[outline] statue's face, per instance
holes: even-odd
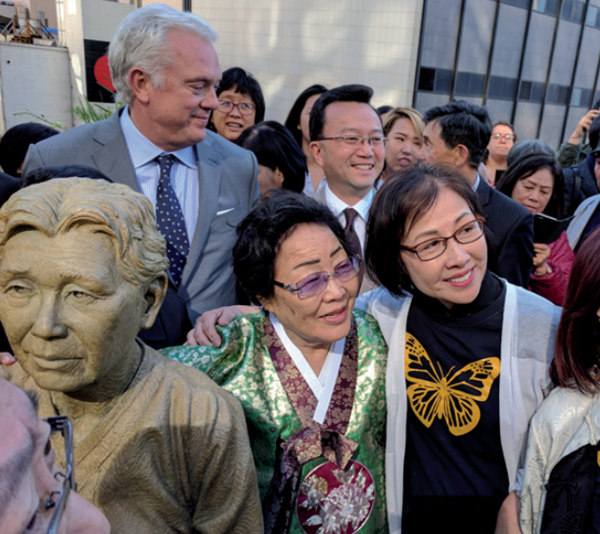
[[[49,390],[68,392],[81,391],[90,386],[102,388],[103,382],[117,376],[127,358],[135,358],[137,354],[136,335],[140,328],[147,304],[143,296],[143,289],[135,286],[123,278],[119,270],[112,239],[104,234],[91,232],[90,227],[83,226],[51,238],[36,230],[23,231],[10,238],[2,249],[0,259],[0,318],[17,359],[25,371],[32,376],[39,387]]]

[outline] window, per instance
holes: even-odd
[[[549,103],[562,104],[566,105],[569,100],[570,92],[569,88],[570,87],[556,84],[549,84],[546,97],[546,101]]]
[[[533,10],[542,13],[550,15],[556,15],[558,6],[558,0],[533,0]]]
[[[482,74],[463,72],[458,72],[456,78],[455,94],[459,95],[480,96],[483,95],[485,76]]]
[[[446,93],[450,93],[452,82],[452,71],[445,69],[438,69],[425,67],[421,67],[419,73],[418,91],[428,91]]]
[[[519,99],[534,102],[541,102],[543,98],[544,84],[540,82],[522,81],[520,86],[519,95]]]
[[[517,80],[513,78],[494,76],[490,76],[488,88],[488,97],[493,98],[507,99],[514,100],[516,94],[517,84]]]
[[[563,0],[561,12],[561,18],[578,23],[582,23],[585,6],[583,2],[576,0]]]

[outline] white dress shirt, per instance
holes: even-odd
[[[156,158],[166,152],[147,139],[137,128],[129,116],[128,107],[124,108],[120,118],[120,123],[130,156],[134,167],[137,180],[140,190],[151,202],[156,209],[156,196],[160,173],[160,168]],[[190,146],[173,152],[168,152],[177,158],[171,169],[171,183],[180,204],[184,218],[188,239],[191,245],[198,218],[199,200],[199,191],[197,157],[194,147]]]

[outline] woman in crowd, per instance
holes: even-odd
[[[385,166],[380,178],[380,184],[386,180],[392,174],[400,170],[416,164],[419,160],[418,155],[423,145],[423,137],[424,123],[421,114],[413,108],[397,107],[387,113],[383,125],[384,135],[387,139],[385,151]]]
[[[491,186],[495,186],[498,178],[507,167],[507,156],[517,138],[511,123],[500,121],[494,124],[492,128],[492,132],[487,149],[487,155],[484,162],[489,182]]]
[[[497,183],[497,189],[525,207],[534,215],[542,213],[558,219],[564,216],[564,183],[562,171],[555,157],[546,154],[534,153],[517,160],[503,175]],[[542,243],[534,243],[533,271],[530,280],[530,289],[558,305],[562,305],[574,257],[566,232],[562,232],[557,240],[548,244]]]
[[[181,347],[166,350],[167,356],[202,370],[239,399],[245,412],[257,470],[267,533],[312,532],[376,533],[387,532],[384,473],[385,389],[386,346],[374,318],[353,309],[359,285],[359,259],[351,257],[342,227],[326,207],[305,196],[286,192],[276,192],[250,213],[238,228],[239,238],[233,250],[234,269],[239,284],[253,301],[262,305],[263,311],[239,318],[222,331],[223,347]]]
[[[250,74],[237,66],[224,71],[217,93],[219,104],[218,108],[212,113],[209,126],[214,131],[230,141],[234,142],[245,129],[263,120],[265,112],[265,103],[261,88],[257,80]]]
[[[550,375],[555,388],[533,417],[530,429],[521,500],[521,526],[524,534],[567,532],[571,534],[598,532],[600,521],[600,473],[599,460],[600,420],[600,260],[600,231],[596,231],[582,245],[575,259],[562,313]]]
[[[296,141],[304,153],[307,159],[308,172],[306,176],[305,186],[303,192],[309,196],[315,193],[321,184],[324,177],[324,172],[322,168],[316,161],[310,149],[309,120],[311,111],[313,105],[320,95],[326,92],[327,88],[319,84],[315,84],[307,88],[298,96],[291,109],[285,122],[286,127],[294,137]]]
[[[388,343],[386,477],[390,531],[406,534],[429,532],[493,533],[496,524],[517,526],[517,472],[530,417],[549,390],[548,369],[560,309],[532,293],[505,282],[487,270],[487,248],[477,195],[466,181],[452,170],[416,165],[399,179],[391,179],[381,188],[373,203],[367,234],[366,258],[369,272],[384,287],[362,296],[357,303],[376,318]]]
[[[236,143],[244,148],[253,152],[257,158],[260,171],[258,177],[261,197],[269,190],[282,188],[295,192],[302,192],[305,184],[305,177],[307,170],[306,157],[288,130],[282,125],[275,121],[263,121],[245,130],[238,138]]]

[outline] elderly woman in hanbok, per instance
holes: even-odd
[[[221,347],[178,347],[164,350],[168,357],[202,370],[239,399],[244,409],[256,465],[267,532],[376,533],[387,532],[384,472],[386,347],[376,322],[366,313],[353,310],[361,276],[359,260],[351,255],[342,227],[327,208],[308,198],[290,192],[276,192],[262,202],[238,227],[238,240],[233,252],[234,269],[239,285],[253,301],[262,305],[262,311],[238,318],[220,331],[223,341]]]
[[[563,308],[550,375],[556,387],[543,403],[533,418],[530,428],[524,478],[521,494],[521,526],[524,534],[567,532],[571,534],[598,532],[600,521],[600,332],[600,231],[595,231],[582,245],[575,258]]]

